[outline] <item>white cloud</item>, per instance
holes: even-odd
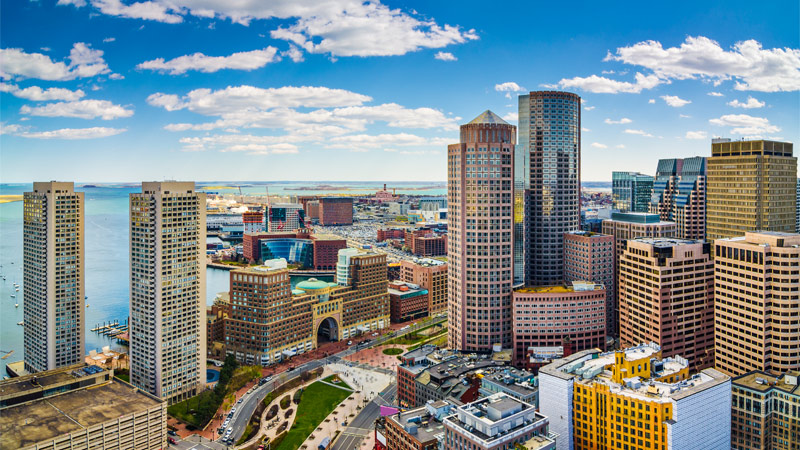
[[[298,87],[288,86],[277,88],[261,88],[244,85],[242,86],[230,86],[221,90],[213,91],[209,89],[197,89],[180,98],[176,95],[159,93],[150,95],[146,100],[150,105],[163,107],[169,111],[185,109],[204,115],[221,115],[227,113],[247,112],[282,107],[290,108],[297,107],[320,108],[342,106],[356,106],[372,100],[371,97],[342,89],[333,89],[325,87],[303,86]]]
[[[74,44],[69,56],[70,64],[58,61],[54,62],[49,56],[39,53],[27,53],[18,48],[12,48],[0,49],[0,59],[2,63],[0,70],[0,78],[8,79],[16,77],[21,78],[32,78],[51,81],[65,81],[80,78],[86,78],[111,72],[110,71],[102,56],[104,51],[91,49],[87,44],[80,42]]]
[[[704,131],[687,131],[685,137],[686,139],[697,140],[702,140],[707,138],[707,133]]]
[[[591,130],[587,128],[583,127],[581,129],[582,132],[590,132]]]
[[[622,149],[626,148],[624,144],[619,144],[615,146],[615,148]]]
[[[761,108],[765,106],[765,102],[760,101],[754,98],[749,96],[746,102],[740,102],[735,98],[733,101],[726,103],[730,106],[738,108],[749,109],[754,109]]]
[[[109,38],[104,38],[103,41],[105,43],[109,43],[117,41],[115,37],[107,37]]]
[[[430,108],[424,108],[409,109],[394,103],[373,106],[358,106],[337,108],[332,111],[333,117],[361,119],[370,122],[377,120],[384,121],[390,126],[395,127],[424,128],[439,128],[453,130],[458,130],[457,118],[448,117],[440,111]]]
[[[179,23],[183,21],[182,15],[174,14],[169,11],[176,12],[180,10],[172,6],[170,1],[147,1],[124,4],[119,0],[91,0],[92,5],[102,13],[108,15],[136,19],[150,20],[167,23]]]
[[[624,130],[624,133],[629,134],[638,135],[646,137],[653,137],[653,135],[642,130],[632,129],[628,129]]]
[[[609,118],[607,118],[603,121],[607,124],[627,124],[632,123],[632,120],[624,117],[618,120],[613,120]]]
[[[302,51],[297,47],[291,44],[288,50],[281,52],[282,56],[288,57],[294,62],[300,62],[304,61],[304,55]]]
[[[458,59],[452,54],[453,53],[440,51],[435,54],[435,59],[445,61],[455,61]]]
[[[0,135],[15,135],[24,131],[27,128],[17,124],[7,124],[0,121]]]
[[[682,107],[687,104],[691,103],[691,101],[683,99],[677,96],[662,95],[664,96],[660,96],[669,106],[674,107]]]
[[[70,117],[88,119],[93,119],[99,117],[106,120],[129,117],[133,115],[133,110],[126,109],[122,106],[114,104],[106,100],[83,100],[79,101],[52,103],[41,106],[31,107],[27,105],[23,105],[20,110],[20,113],[28,115],[47,117]]]
[[[655,104],[656,102],[656,100],[654,99],[649,99],[648,102],[648,104]]]
[[[589,111],[593,110],[597,107],[593,106],[587,106],[583,108],[585,109],[583,110]]]
[[[331,148],[342,148],[346,149],[355,148],[379,148],[386,145],[397,146],[445,146],[452,142],[452,139],[442,138],[427,138],[407,133],[399,133],[397,134],[384,134],[372,135],[364,134],[340,136],[331,138],[326,141],[326,147]]]
[[[744,114],[732,114],[730,115],[724,115],[719,118],[709,120],[709,123],[719,126],[732,127],[730,131],[732,134],[748,136],[761,135],[767,133],[775,133],[781,130],[780,127],[770,124],[768,118],[755,117]]]
[[[109,79],[115,80],[119,80],[124,79],[124,78],[125,77],[120,74],[117,73],[113,73],[109,75]]]
[[[578,89],[594,93],[639,93],[643,90],[651,89],[666,82],[653,75],[644,75],[640,73],[636,73],[634,77],[635,83],[613,80],[608,78],[595,75],[587,77],[576,77],[569,79],[563,79],[558,82],[557,86],[563,89]]]
[[[679,118],[690,118],[693,116],[683,114],[679,114]]]
[[[607,145],[596,142],[593,142],[591,145],[592,147],[597,148],[603,149],[607,149],[608,147]]]
[[[73,5],[77,7],[82,7],[86,5],[86,0],[58,0],[57,5]]]
[[[800,50],[788,48],[763,49],[761,43],[755,40],[736,42],[729,51],[722,48],[719,43],[703,36],[693,37],[689,36],[679,47],[663,48],[660,42],[651,40],[637,43],[631,46],[618,48],[614,54],[609,53],[606,59],[649,68],[659,79],[693,79],[700,78],[718,82],[732,79],[736,81],[735,89],[769,92],[800,90]]]
[[[296,145],[288,143],[264,144],[256,144],[252,143],[250,144],[240,144],[232,145],[221,150],[223,152],[245,152],[250,155],[286,154],[295,154],[299,153],[298,147]]]
[[[716,97],[720,97],[724,96],[724,94],[717,92],[712,91],[712,92],[707,93],[707,95]]]
[[[32,86],[22,89],[15,85],[4,83],[0,83],[0,92],[4,92],[9,93],[17,97],[33,101],[50,101],[57,100],[72,101],[80,99],[86,94],[80,89],[73,91],[63,88],[53,88],[43,89],[37,86]]]
[[[172,75],[178,75],[192,70],[207,73],[211,73],[226,69],[243,70],[248,71],[260,68],[272,62],[276,62],[280,60],[275,47],[270,46],[260,50],[234,53],[228,56],[208,56],[202,53],[197,53],[182,56],[166,61],[162,58],[146,61],[137,65],[137,69],[143,69],[167,72]]]
[[[503,116],[502,119],[511,122],[517,122],[518,120],[518,112],[510,112]]]
[[[495,84],[495,91],[500,92],[506,92],[505,97],[508,98],[512,98],[512,93],[520,92],[524,92],[527,90],[514,82],[503,82],[505,83]]]
[[[94,127],[90,128],[83,128],[79,129],[67,128],[49,131],[37,132],[25,132],[16,134],[21,137],[36,139],[63,139],[68,140],[91,139],[113,136],[128,131],[125,129],[121,129],[101,127]]]

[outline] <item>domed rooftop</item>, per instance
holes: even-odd
[[[315,278],[310,278],[310,279],[297,283],[296,288],[304,291],[315,290],[326,288],[330,286],[329,282],[322,281]]]
[[[509,123],[504,120],[491,111],[490,110],[486,110],[476,118],[469,122],[469,124],[500,124],[509,125]]]

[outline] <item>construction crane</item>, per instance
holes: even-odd
[[[244,200],[242,191],[241,186],[237,186],[239,191],[240,197],[240,203],[244,203]]]

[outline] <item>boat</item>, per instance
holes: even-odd
[[[19,291],[19,287],[15,288],[15,291],[18,292]]]
[[[87,308],[90,306],[87,302],[86,307]]]
[[[10,297],[12,298],[16,298],[16,295],[15,294],[11,294]]]
[[[22,321],[21,321],[17,323],[17,325],[22,326],[24,326],[24,322]]]
[[[15,307],[19,307],[19,304],[15,302]]]

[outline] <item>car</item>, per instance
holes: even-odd
[[[236,407],[233,407],[230,412],[231,416],[232,415],[235,413],[236,409]]]
[[[171,436],[177,436],[177,433],[173,430],[168,430],[167,433]]]
[[[243,397],[242,397],[238,399],[237,404],[239,404],[243,402]]]
[[[226,435],[228,435],[232,434],[233,429],[234,428],[230,427],[226,430]]]
[[[177,443],[177,441],[172,437],[168,437],[168,440],[169,444],[176,445]]]
[[[352,345],[352,341],[348,341],[347,343],[348,347],[350,345]]]
[[[267,376],[266,378],[266,382],[267,382],[271,381],[273,377],[271,376]]]
[[[287,370],[287,372],[290,372],[294,370],[294,367],[290,366]]]

